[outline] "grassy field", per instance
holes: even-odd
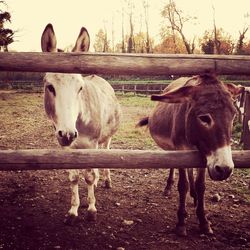
[[[18,139],[21,135],[28,138],[33,138],[37,128],[39,129],[41,134],[46,138],[49,132],[49,137],[53,137],[53,131],[45,116],[43,108],[43,93],[38,93],[18,91],[13,96],[13,92],[1,91],[0,98],[1,103],[0,108],[0,118],[1,136],[3,137],[10,132],[7,129],[12,128],[13,135],[12,138]],[[136,149],[155,149],[157,147],[151,138],[146,128],[136,128],[137,122],[143,117],[148,116],[155,104],[155,102],[151,101],[149,96],[135,96],[134,94],[118,95],[118,98],[122,107],[123,115],[121,125],[118,132],[113,139],[113,148]],[[239,143],[242,127],[240,123],[235,122],[233,137],[234,141],[233,146],[234,149],[241,149],[241,145]],[[6,114],[10,118],[8,122],[5,121]],[[19,125],[25,122],[25,127]],[[1,144],[1,148],[8,147]],[[14,133],[19,129],[18,134]],[[11,140],[11,136],[8,138]]]

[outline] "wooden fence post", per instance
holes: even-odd
[[[243,145],[243,149],[246,150],[250,149],[250,123],[249,125],[250,119],[250,91],[248,90],[249,91],[245,91],[245,98],[244,111],[243,126],[242,139]]]
[[[125,93],[124,88],[125,90],[125,87],[123,83],[122,85],[122,95],[126,94]]]
[[[149,93],[149,84],[146,84],[146,97]]]

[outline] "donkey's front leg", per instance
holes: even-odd
[[[197,196],[195,186],[193,172],[193,168],[191,168],[187,170],[188,172],[188,176],[190,191],[190,195],[193,199],[195,208],[197,205]]]
[[[99,179],[99,173],[98,169],[86,169],[85,172],[84,177],[87,184],[88,191],[88,195],[87,199],[88,205],[87,216],[88,220],[93,221],[95,221],[97,216],[97,212],[96,205],[95,207],[96,201],[94,191],[94,189],[97,185],[97,183]]]
[[[104,187],[107,188],[112,188],[112,184],[110,172],[110,169],[104,169],[103,171],[104,183]]]
[[[110,173],[110,169],[104,169],[103,171],[104,183],[104,187],[107,188],[112,188],[112,185]],[[111,137],[109,138],[102,144],[102,148],[110,149],[111,139]]]
[[[71,207],[66,218],[65,223],[68,224],[74,224],[75,221],[78,215],[78,210],[80,203],[78,186],[79,178],[79,171],[77,170],[69,170],[69,176],[71,192]]]
[[[205,184],[205,172],[206,170],[201,168],[197,170],[197,176],[195,184],[196,191],[197,197],[197,204],[196,213],[199,220],[200,225],[200,229],[202,233],[209,234],[213,234],[213,231],[210,225],[211,224],[207,218],[206,218],[204,206],[204,202]]]
[[[187,236],[186,227],[185,221],[187,216],[186,207],[186,197],[188,189],[188,183],[186,169],[179,169],[179,179],[178,183],[179,199],[179,208],[177,213],[178,217],[178,222],[176,226],[176,233],[181,236]]]

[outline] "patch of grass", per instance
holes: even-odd
[[[151,108],[155,106],[155,102],[151,101],[149,96],[136,96],[132,94],[128,94],[124,95],[118,95],[118,98],[121,105],[127,107],[136,107],[147,108]]]
[[[122,123],[118,131],[113,137],[112,144],[114,148],[129,149],[153,149],[157,148],[156,144],[155,143],[150,136],[148,131],[144,128],[136,128],[135,126],[135,122],[132,120]]]

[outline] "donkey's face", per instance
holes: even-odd
[[[194,94],[191,108],[187,117],[186,126],[188,140],[195,145],[206,159],[208,171],[212,180],[223,180],[228,178],[232,173],[234,166],[232,159],[231,148],[230,144],[232,132],[233,122],[236,112],[235,108],[232,101],[231,95],[224,89],[223,85],[211,85],[206,88],[202,88],[205,86],[200,86],[200,90]]]
[[[201,84],[197,86],[185,86],[175,91],[152,96],[152,100],[157,100],[169,103],[183,103],[188,101],[186,113],[178,114],[185,118],[185,129],[186,139],[189,144],[196,146],[206,160],[206,163],[210,177],[214,180],[225,180],[231,175],[234,165],[232,158],[230,142],[232,131],[233,120],[236,112],[233,103],[232,96],[239,94],[242,89],[232,84],[229,85],[214,81],[211,85],[209,83],[203,84],[201,81]]]
[[[76,127],[76,123],[80,112],[82,91],[84,87],[84,82],[80,74],[45,73],[44,82],[44,100],[45,110],[48,116],[51,120],[55,129],[56,136],[61,146],[68,146],[78,137],[78,132]],[[42,48],[43,52],[57,52],[56,43],[56,39],[52,24],[48,24],[43,32],[41,40]],[[88,51],[89,47],[89,41],[90,41],[88,33],[86,29],[82,28],[76,42],[73,52]]]
[[[81,95],[83,87],[83,82],[79,75],[61,74],[47,73],[44,78],[44,98],[45,110],[48,116],[51,120],[55,129],[56,136],[61,146],[68,146],[77,138],[78,134],[76,127],[76,122],[80,113]]]

